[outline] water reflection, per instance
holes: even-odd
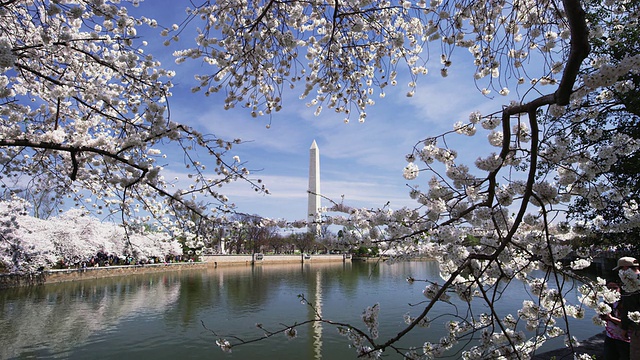
[[[313,322],[313,337],[314,359],[318,360],[322,358],[322,322]],[[322,318],[322,272],[316,272],[315,293],[315,299],[314,304],[316,315],[313,317],[318,318]]]
[[[0,358],[5,359],[40,350],[53,354],[64,354],[80,344],[86,343],[88,338],[97,333],[115,330],[122,319],[141,316],[163,310],[179,299],[180,282],[157,283],[158,279],[123,278],[109,283],[94,283],[80,282],[37,287],[6,290],[0,293],[0,311],[2,315],[0,321]]]
[[[0,358],[59,358],[72,359],[127,358],[146,359],[206,358],[253,359],[276,356],[280,360],[308,358],[318,359],[353,358],[356,353],[334,329],[315,323],[299,331],[299,339],[288,341],[282,337],[235,348],[232,355],[223,354],[215,345],[216,336],[250,339],[261,337],[263,332],[255,326],[258,322],[271,331],[314,318],[316,314],[311,308],[301,305],[297,295],[304,294],[321,317],[360,326],[362,309],[380,302],[380,338],[392,337],[404,327],[402,316],[409,311],[415,315],[422,307],[407,305],[423,302],[423,283],[408,284],[405,280],[408,275],[418,279],[437,279],[437,263],[417,262],[390,265],[370,263],[338,263],[247,266],[138,275],[6,290],[0,291]],[[417,329],[403,343],[414,345],[429,340],[438,340],[445,330],[434,324],[430,329]],[[509,312],[519,307],[526,295],[522,288],[516,288],[503,297],[502,309]],[[575,335],[579,338],[586,338],[600,331],[587,320],[582,322]],[[455,311],[448,304],[438,304],[430,318]]]

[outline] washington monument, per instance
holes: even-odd
[[[310,148],[309,175],[308,202],[308,229],[316,234],[320,234],[320,223],[319,225],[320,217],[321,200],[320,191],[320,173],[319,150],[315,140],[314,140]]]

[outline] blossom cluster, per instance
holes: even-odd
[[[343,336],[347,338],[353,345],[356,351],[359,358],[374,359],[380,359],[384,351],[372,349],[367,343],[365,337],[361,335],[358,331],[353,328],[343,327],[338,327],[338,333]]]
[[[623,290],[628,293],[636,293],[640,292],[640,273],[635,272],[633,269],[630,268],[625,270],[619,270],[618,273],[622,283]]]
[[[361,317],[367,327],[372,338],[378,338],[378,317],[380,306],[379,304],[375,304],[374,306],[368,307],[363,313]]]

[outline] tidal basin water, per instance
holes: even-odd
[[[268,265],[229,267],[146,274],[45,285],[35,287],[0,290],[0,359],[279,359],[355,359],[355,352],[332,326],[302,325],[297,339],[287,340],[283,334],[251,344],[235,347],[231,354],[224,353],[214,344],[218,337],[250,339],[260,338],[263,332],[255,326],[259,322],[268,330],[276,330],[314,317],[309,307],[301,304],[298,294],[302,294],[313,303],[325,319],[362,326],[360,315],[367,306],[380,302],[380,339],[391,337],[403,328],[402,315],[408,312],[415,316],[422,310],[424,282],[410,284],[405,278],[438,280],[437,264],[433,262],[407,262],[391,264],[368,262],[345,263]],[[437,305],[430,317],[434,322],[431,328],[414,330],[401,344],[419,346],[425,341],[437,341],[444,333],[438,314],[455,312],[456,308],[445,303]],[[515,285],[503,294],[498,304],[501,311],[514,311],[529,297],[523,287]],[[579,339],[585,339],[603,330],[591,323],[592,312],[588,312],[585,319],[574,323],[571,333]],[[550,350],[561,346],[561,339],[545,345],[542,350]],[[459,316],[465,316],[466,309],[458,304]],[[401,356],[389,352],[387,358],[397,359]]]

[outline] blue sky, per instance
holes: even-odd
[[[497,110],[510,99],[498,95],[494,100],[482,96],[472,80],[473,69],[463,66],[471,61],[470,55],[461,48],[458,52],[464,60],[455,61],[446,79],[440,76],[440,63],[436,60],[429,65],[429,74],[419,78],[416,94],[411,98],[406,97],[408,78],[399,77],[398,86],[386,90],[386,97],[376,99],[376,105],[367,109],[367,122],[359,123],[356,114],[347,125],[343,122],[344,116],[326,108],[319,116],[314,116],[314,108],[308,108],[305,101],[298,98],[302,88],[296,88],[285,96],[283,110],[270,117],[252,118],[248,110],[239,107],[229,110],[223,110],[223,97],[206,97],[201,93],[192,94],[190,90],[195,83],[192,73],[204,73],[213,69],[196,59],[177,66],[169,55],[175,47],[166,48],[149,46],[147,50],[162,60],[164,67],[175,69],[178,75],[172,80],[176,84],[170,103],[172,120],[190,125],[203,132],[226,138],[239,138],[247,142],[234,148],[231,154],[240,156],[249,169],[254,169],[253,176],[263,180],[271,195],[259,195],[243,182],[226,186],[222,190],[241,212],[291,220],[305,219],[307,210],[308,165],[310,144],[315,140],[320,150],[321,188],[323,196],[339,201],[344,194],[345,204],[356,207],[377,208],[389,203],[393,209],[416,205],[409,197],[407,184],[420,184],[423,189],[431,175],[425,173],[410,183],[402,177],[402,170],[406,164],[405,157],[419,140],[451,130],[455,121],[466,121],[470,112],[477,110],[484,114]],[[459,151],[461,160],[471,166],[478,154],[492,151],[486,144],[486,135],[480,131],[474,138],[455,135],[450,144]],[[172,1],[162,1],[163,7],[150,6],[152,2],[148,1],[135,11],[158,20],[161,25],[170,26],[183,18],[181,7]],[[177,48],[186,48],[194,43],[187,33],[181,35]],[[167,167],[168,172],[181,172],[181,168]],[[440,59],[437,53],[432,59]],[[323,200],[323,206],[330,205]]]

